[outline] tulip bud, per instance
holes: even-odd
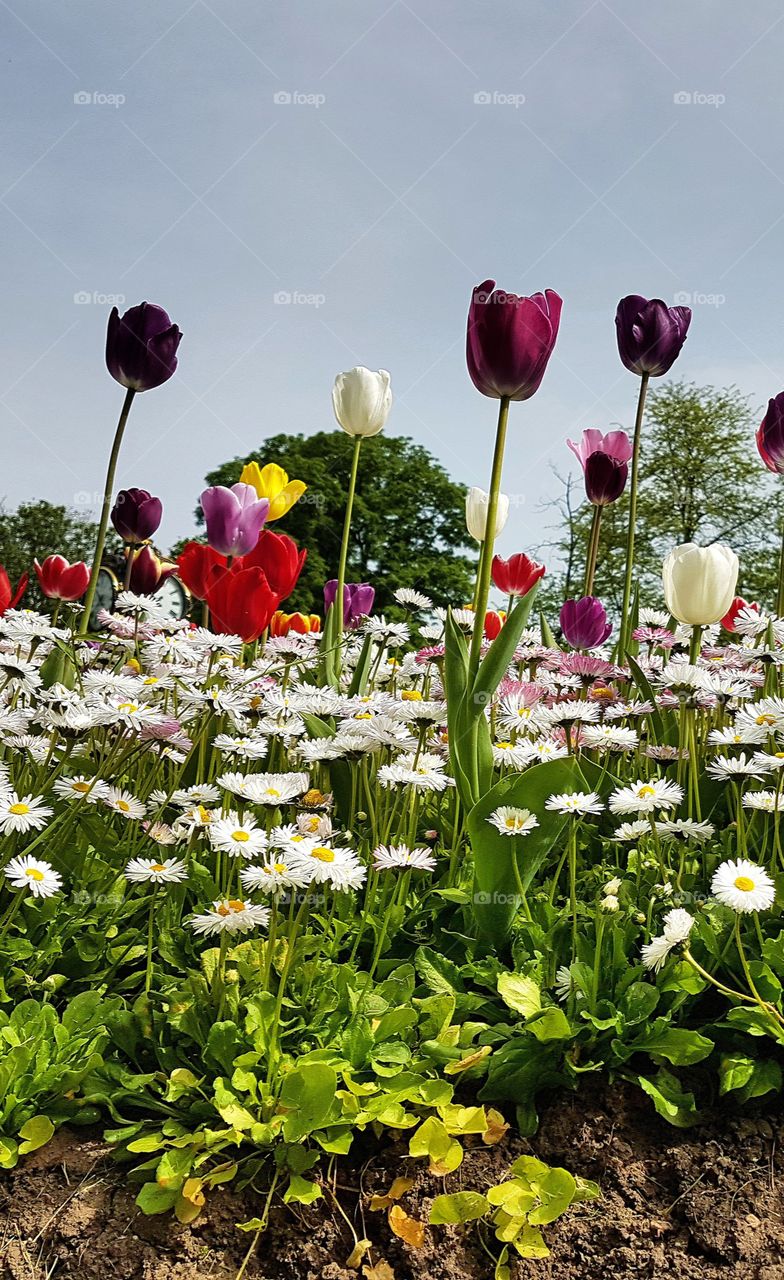
[[[496,639],[502,628],[506,616],[504,612],[498,612],[491,610],[485,614],[484,629],[484,636],[491,642]]]
[[[384,370],[372,371],[362,366],[358,366],[349,371],[338,374],[334,383],[332,395],[334,413],[338,423],[349,436],[371,437],[379,433],[386,423],[392,404],[392,396],[389,373]]]
[[[173,563],[166,563],[162,561],[149,545],[144,545],[133,553],[128,586],[131,591],[140,595],[153,595],[163,583],[177,571],[177,565]]]
[[[476,487],[471,487],[466,496],[466,523],[469,534],[478,542],[484,542],[486,534],[487,512],[489,496],[483,489]],[[509,512],[509,496],[499,492],[496,511],[495,536],[496,539],[506,524]]]
[[[353,584],[345,583],[344,587],[343,606],[343,623],[344,627],[356,626],[365,617],[369,615],[372,608],[376,590],[368,583]],[[336,578],[326,582],[323,591],[326,611],[336,602],[338,582]]]
[[[523,598],[545,574],[545,566],[537,563],[523,553],[517,553],[506,560],[496,554],[492,560],[492,579],[496,588],[504,594]]]
[[[467,334],[467,363],[469,374],[475,386],[482,394],[494,398],[508,397],[517,401],[525,400],[536,392],[542,380],[557,337],[563,300],[552,289],[526,298],[495,289],[495,281],[487,280],[474,289],[468,317]]]
[[[23,596],[29,581],[29,576],[26,572],[20,578],[15,589],[12,589],[8,574],[4,566],[0,565],[0,617],[2,617],[9,608],[15,608]]]
[[[663,563],[663,582],[665,601],[670,613],[681,623],[694,626],[709,625],[717,622],[727,613],[733,600],[739,569],[738,558],[730,548],[717,543],[703,549],[691,542],[673,548]]]
[[[618,430],[604,434],[592,427],[584,431],[579,445],[567,439],[568,446],[579,460],[583,469],[587,498],[594,505],[601,506],[608,505],[618,499],[624,490],[628,473],[627,464],[633,455],[633,446],[625,432]]]
[[[182,335],[177,325],[172,323],[166,311],[155,305],[145,302],[131,308],[121,317],[116,306],[111,311],[107,328],[106,363],[110,373],[122,386],[135,391],[144,391],[161,385],[173,375],[177,366],[177,351]]]
[[[269,510],[269,499],[258,499],[254,487],[238,482],[230,488],[214,486],[204,491],[200,499],[205,518],[209,545],[221,554],[227,556],[243,556],[254,550]]]
[[[604,643],[612,631],[612,625],[607,619],[606,612],[600,601],[591,595],[577,599],[568,599],[561,608],[559,619],[561,630],[570,647],[577,649],[592,649]]]
[[[757,431],[756,440],[759,453],[766,467],[771,471],[778,474],[784,474],[784,391],[769,401],[768,410]]]
[[[116,531],[125,543],[143,543],[152,538],[159,528],[162,516],[162,503],[160,499],[151,495],[147,490],[136,488],[118,491],[111,513],[111,521]]]
[[[677,358],[685,342],[692,315],[690,308],[682,306],[669,307],[660,299],[648,300],[639,295],[628,295],[619,302],[615,318],[618,348],[622,364],[633,373],[658,377],[667,373]]]
[[[85,562],[75,562],[72,566],[62,555],[51,555],[45,559],[42,565],[34,559],[34,567],[42,593],[49,598],[72,602],[79,600],[87,589],[90,579],[90,571]]]

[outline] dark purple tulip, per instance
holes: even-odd
[[[107,328],[106,363],[110,374],[122,385],[135,391],[144,391],[161,385],[173,375],[177,366],[177,351],[182,335],[177,325],[172,323],[166,311],[156,305],[145,302],[131,308],[121,317],[116,306],[111,311]]]
[[[561,608],[559,620],[562,632],[569,645],[576,649],[591,649],[603,644],[612,631],[612,624],[608,621],[604,607],[597,597],[586,596],[579,599],[568,599]]]
[[[624,491],[628,474],[627,462],[621,462],[600,450],[588,456],[585,463],[584,476],[586,495],[590,503],[596,506],[602,506],[614,503]]]
[[[134,488],[119,491],[111,515],[112,524],[125,543],[144,543],[154,536],[160,525],[162,514],[162,503],[160,499],[151,495],[146,489]]]
[[[343,623],[344,627],[356,626],[362,619],[370,614],[373,604],[376,590],[368,583],[344,584],[343,611]],[[335,603],[338,583],[336,578],[325,583],[324,590],[325,611]]]
[[[641,376],[645,374],[656,377],[666,374],[679,355],[685,340],[692,316],[691,308],[683,306],[668,307],[661,299],[648,300],[639,295],[629,295],[619,302],[615,319],[619,354],[624,366],[632,372]]]
[[[507,397],[516,401],[525,400],[534,394],[540,385],[557,337],[562,305],[561,297],[551,289],[527,298],[495,290],[495,281],[487,280],[474,289],[468,317],[467,336],[467,363],[470,376],[476,388],[484,395],[495,398]]]
[[[164,562],[159,558],[148,544],[131,553],[133,557],[128,587],[131,591],[140,595],[153,595],[163,583],[177,571],[177,564]]]
[[[757,431],[756,440],[759,453],[767,468],[777,474],[784,475],[784,391],[769,401],[768,409]]]

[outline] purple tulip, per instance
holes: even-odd
[[[784,476],[784,391],[769,401],[768,409],[757,431],[756,440],[759,453],[766,467],[771,471]]]
[[[586,596],[579,599],[569,599],[562,606],[559,619],[562,632],[569,645],[576,649],[591,649],[603,644],[612,631],[612,625],[607,619],[605,609],[597,597]]]
[[[619,354],[624,366],[635,374],[657,377],[667,373],[678,356],[684,344],[692,316],[691,308],[681,306],[668,307],[661,299],[648,300],[639,295],[629,295],[619,302],[615,319]]]
[[[230,488],[219,486],[210,487],[202,493],[200,501],[205,518],[209,545],[220,554],[233,557],[243,556],[255,549],[262,528],[269,512],[269,499],[258,499],[254,486],[238,482]]]
[[[162,501],[157,497],[153,497],[146,489],[134,488],[119,491],[111,515],[112,524],[125,543],[144,543],[154,536],[160,525],[162,514]]]
[[[172,323],[166,311],[156,305],[145,302],[131,308],[121,317],[116,306],[111,311],[107,328],[106,363],[110,374],[122,385],[135,391],[144,391],[161,385],[173,375],[177,366],[177,351],[182,335],[177,325]]]
[[[177,571],[177,563],[164,563],[156,554],[148,544],[132,553],[132,562],[128,586],[131,591],[139,595],[153,595],[165,581]]]
[[[529,297],[522,297],[495,289],[495,281],[487,280],[474,289],[468,317],[467,338],[467,365],[472,382],[482,394],[495,398],[507,397],[516,401],[525,400],[535,393],[541,382],[558,334],[562,300],[552,289]]]
[[[370,614],[373,604],[376,590],[367,582],[357,584],[344,584],[343,609],[343,623],[344,627],[356,626],[362,619]],[[324,595],[325,611],[335,603],[338,583],[336,579],[331,579],[324,585]]]
[[[592,504],[599,506],[608,505],[616,501],[624,490],[628,473],[627,463],[632,457],[633,447],[624,431],[618,430],[603,434],[595,428],[585,429],[579,445],[567,439],[568,446],[579,460],[583,470],[587,497]]]

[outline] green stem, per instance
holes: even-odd
[[[134,389],[128,388],[119,418],[111,451],[107,472],[95,551],[90,580],[84,600],[84,607],[79,631],[79,635],[85,635],[89,632],[90,617],[92,610],[103,553],[110,512],[116,469],[123,436],[131,406],[136,393]]]
[[[782,519],[782,532],[781,547],[779,561],[778,583],[776,612],[778,617],[784,616],[784,519]]]
[[[629,614],[633,576],[638,486],[640,443],[645,401],[649,377],[647,372],[641,376],[634,432],[629,507],[629,520],[627,533],[625,578],[620,626],[619,649],[618,656],[620,663],[624,660],[629,633]]]
[[[338,572],[337,588],[334,606],[337,612],[335,633],[336,639],[336,668],[340,668],[341,647],[343,628],[343,600],[346,575],[347,558],[360,452],[362,437],[358,435],[354,437],[354,445],[345,512]]]
[[[603,511],[603,507],[595,504],[593,514],[586,563],[584,590],[583,594],[587,596],[591,595],[592,591],[598,555],[600,530]]]
[[[478,669],[490,586],[497,510],[505,446],[510,399],[507,395],[500,398],[498,419],[485,526],[485,538],[483,542],[475,598],[475,615],[469,660],[468,685],[472,686]]]

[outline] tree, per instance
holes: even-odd
[[[347,581],[370,581],[376,589],[375,611],[396,615],[393,593],[400,585],[424,591],[439,605],[470,600],[475,562],[461,552],[466,545],[465,486],[454,481],[426,449],[407,438],[379,435],[362,443],[347,569]],[[307,482],[307,492],[284,517],[270,526],[274,531],[288,533],[309,551],[300,583],[285,608],[322,612],[324,581],[336,577],[353,443],[343,432],[320,432],[310,436],[280,434],[269,438],[257,451],[245,458],[235,458],[207,474],[207,485],[235,484],[245,463],[255,459],[260,465],[275,460],[292,477]],[[200,508],[196,513],[199,524],[204,523]]]
[[[30,583],[23,602],[27,606],[40,609],[49,607],[38,588],[32,561],[37,558],[41,563],[48,555],[59,553],[71,562],[82,560],[91,563],[97,532],[97,524],[74,509],[42,500],[21,504],[13,512],[0,508],[0,563],[5,567],[13,585],[25,571],[30,574]],[[119,546],[116,539],[107,545],[107,553],[116,553]]]
[[[763,465],[755,448],[754,433],[758,418],[737,388],[700,387],[682,381],[667,384],[650,395],[642,437],[634,569],[642,603],[661,601],[661,562],[673,545],[692,541],[704,546],[717,542],[727,543],[740,559],[739,593],[772,604],[775,590],[782,510],[780,487]],[[622,600],[628,508],[628,489],[619,502],[604,510],[594,591],[618,615]],[[572,563],[570,594],[582,594],[582,580],[593,508],[585,501],[576,512],[565,500],[556,503],[564,522],[554,542],[562,561]]]

